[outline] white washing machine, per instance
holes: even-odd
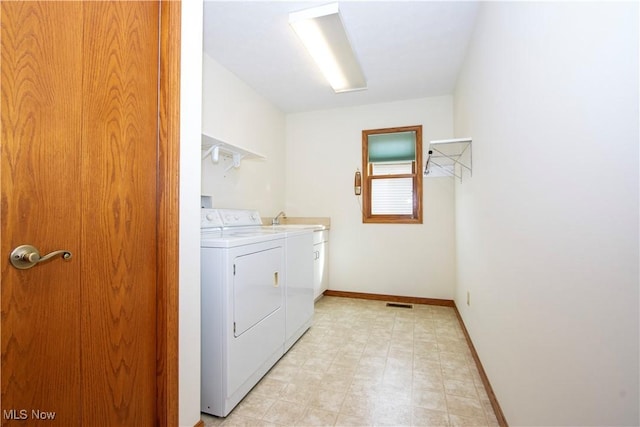
[[[284,255],[286,232],[261,226],[259,212],[242,210],[202,209],[201,257],[202,378],[201,408],[202,412],[224,417],[233,409],[284,353],[286,322],[284,284],[286,280],[285,259]]]

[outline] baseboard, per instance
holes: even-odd
[[[325,296],[329,296],[350,298],[374,300],[403,303],[416,304],[435,305],[440,306],[455,307],[455,304],[453,300],[449,300],[428,298],[403,296],[365,293],[330,290],[326,290],[324,293]]]
[[[458,310],[454,302],[454,310],[471,352],[484,387],[490,401],[498,422],[501,427],[508,427],[508,424],[506,420],[484,369],[468,332],[459,311]]]
[[[330,290],[326,290],[323,295],[328,296],[373,300],[416,304],[420,304],[453,307],[464,335],[471,352],[485,389],[490,401],[498,422],[501,427],[508,427],[508,425],[488,378],[466,328],[462,318],[453,300],[436,299],[428,298],[376,294]]]

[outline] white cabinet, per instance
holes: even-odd
[[[314,300],[317,300],[329,286],[329,266],[328,262],[329,258],[329,230],[315,230],[314,235]]]

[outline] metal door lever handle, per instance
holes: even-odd
[[[58,250],[41,257],[38,249],[31,245],[22,245],[15,248],[10,255],[10,261],[15,268],[22,269],[27,269],[31,268],[37,264],[46,261],[59,255],[64,259],[67,260],[72,257],[72,252],[65,250]]]

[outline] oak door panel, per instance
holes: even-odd
[[[28,425],[34,424],[32,410],[56,412],[47,425],[153,425],[156,421],[156,320],[157,246],[158,72],[159,2],[42,2],[2,2],[2,153],[1,174],[2,300],[1,304],[2,356],[2,425],[25,424],[21,417],[26,410]],[[58,249],[69,249],[74,255],[68,262],[58,259],[21,271],[10,266],[7,256],[14,246],[31,243],[44,253]]]
[[[1,234],[2,274],[1,291],[2,391],[2,425],[25,424],[11,419],[27,416],[32,420],[33,410],[56,412],[56,418],[49,425],[79,425],[78,403],[80,398],[80,262],[80,205],[69,201],[79,200],[80,190],[81,93],[76,84],[82,80],[82,3],[30,2],[1,2],[2,97],[1,112],[2,133],[1,140]],[[54,259],[29,270],[17,270],[10,265],[8,256],[12,249],[21,244],[33,244],[43,253],[65,248],[74,254],[71,260]],[[69,24],[61,27],[62,20]]]
[[[83,188],[82,204],[84,215],[82,230],[83,303],[82,318],[83,365],[82,372],[83,422],[88,425],[97,418],[109,425],[151,425],[154,421],[155,406],[156,296],[156,203],[158,100],[158,25],[159,11],[157,2],[85,2],[84,26],[92,30],[84,33],[85,52],[83,90]]]

